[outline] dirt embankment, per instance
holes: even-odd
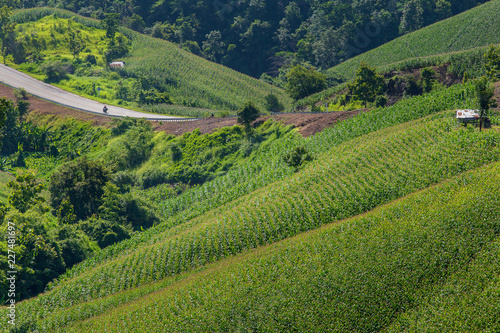
[[[309,114],[284,114],[273,116],[260,117],[256,122],[257,123],[264,121],[270,118],[281,122],[285,125],[291,125],[298,128],[299,132],[305,137],[313,135],[338,122],[349,118],[366,110],[357,110],[353,111],[329,113]],[[30,97],[29,101],[31,105],[31,109],[32,115],[51,115],[55,117],[69,117],[84,121],[91,121],[94,125],[111,126],[113,118],[87,113],[63,106],[35,97]],[[236,125],[236,118],[209,118],[200,120],[181,122],[153,122],[153,128],[157,131],[164,131],[173,135],[181,135],[199,128],[203,134],[212,132],[223,127]],[[13,89],[0,83],[0,97],[6,98],[14,100],[14,96]]]

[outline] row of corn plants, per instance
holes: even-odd
[[[500,255],[500,238],[490,243],[479,253],[475,257],[467,267],[467,269],[459,271],[451,276],[436,292],[423,300],[419,306],[400,314],[386,331],[388,332],[417,331],[424,326],[427,331],[454,332],[494,332],[500,330],[500,310],[498,306],[498,296],[500,292],[499,276],[500,266],[498,259]],[[483,182],[496,181],[496,179],[484,179]],[[497,195],[494,191],[491,195]]]
[[[206,61],[183,50],[168,42],[138,34],[133,34],[133,39],[131,55],[127,60],[126,74],[133,76],[147,76],[170,87],[169,92],[176,103],[189,105],[194,103],[198,107],[216,109],[236,110],[246,101],[253,100],[260,108],[264,108],[264,97],[271,93],[277,96],[287,108],[291,106],[291,101],[284,91],[276,87],[242,74],[220,65]]]
[[[372,66],[380,67],[412,59],[472,49],[500,43],[500,27],[499,23],[500,1],[493,0],[468,11],[401,37],[370,51],[362,54],[330,69],[345,78],[352,78],[361,60]]]
[[[459,85],[443,91],[434,92],[428,95],[404,100],[389,108],[380,109],[351,118],[308,139],[304,139],[285,130],[280,135],[280,140],[274,140],[268,145],[263,145],[250,161],[234,167],[224,175],[202,185],[189,190],[177,197],[155,202],[164,219],[164,223],[154,228],[150,229],[131,239],[107,248],[92,258],[78,265],[61,277],[62,280],[69,279],[104,261],[111,259],[118,255],[133,250],[142,244],[154,242],[159,233],[173,226],[181,224],[189,220],[274,182],[283,179],[293,174],[293,170],[287,167],[282,159],[283,155],[298,146],[302,145],[315,154],[321,154],[338,145],[371,132],[399,124],[444,110],[456,108],[473,108],[477,104],[471,96],[470,85],[463,86]],[[151,198],[147,194],[146,199]]]
[[[93,266],[33,301],[24,303],[18,307],[19,316],[28,320],[44,317],[50,311],[99,298],[165,278],[268,244],[317,228],[328,222],[335,221],[368,211],[380,205],[414,192],[463,172],[500,159],[500,133],[493,131],[480,132],[459,127],[446,113],[444,119],[442,115],[430,117],[372,133],[333,148],[304,170],[291,177],[233,201],[190,221],[156,235],[150,242],[99,264],[91,261]]]
[[[80,311],[90,310],[90,306],[76,306],[64,311],[64,317],[53,314],[38,323],[37,330],[96,332],[224,332],[247,331],[272,332],[309,332],[384,331],[419,331],[428,324],[418,314],[415,321],[402,319],[404,314],[420,307],[429,297],[455,299],[455,306],[447,312],[461,321],[432,326],[439,331],[496,331],[500,326],[497,317],[488,317],[481,313],[484,305],[492,315],[498,314],[496,298],[498,272],[488,266],[498,267],[497,259],[500,237],[500,164],[494,163],[381,207],[370,213],[306,233],[262,249],[209,266],[207,270],[186,275],[184,279],[134,290],[140,298],[133,301],[131,291],[105,300],[92,302],[95,317],[85,321]],[[492,287],[480,294],[485,298],[479,305],[472,296],[469,304],[459,300],[454,292],[462,293],[461,288],[481,290],[477,285],[488,281]],[[276,215],[288,216],[282,209],[302,206],[296,199],[287,203],[284,197]],[[324,224],[336,221],[335,216],[318,212]],[[313,218],[316,208],[301,213],[303,219]],[[163,288],[145,297],[139,294],[156,288]],[[419,313],[432,321],[434,313],[425,314],[425,309]],[[99,304],[105,303],[107,310],[104,314],[98,308]],[[468,314],[480,314],[480,320],[469,318]],[[314,202],[313,195],[303,192],[310,200],[307,204]],[[288,218],[296,214],[289,208]],[[469,313],[460,313],[463,308],[469,309]],[[272,217],[273,207],[266,213]],[[260,238],[256,231],[252,239]]]

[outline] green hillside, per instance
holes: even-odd
[[[100,332],[104,324],[109,332],[161,332],[165,330],[205,332],[256,331],[334,332],[383,330],[406,311],[416,308],[429,295],[440,294],[440,298],[457,298],[442,296],[450,288],[444,281],[450,279],[456,288],[475,285],[478,277],[491,294],[498,278],[498,270],[483,267],[498,253],[500,207],[499,196],[500,192],[499,165],[494,164],[466,174],[434,187],[381,207],[363,216],[336,223],[211,267],[203,272],[165,288],[160,291],[90,320],[70,326],[61,331]],[[450,311],[454,316],[442,319],[436,328],[441,331],[495,331],[500,327],[496,317],[498,310],[492,310],[486,323],[482,322],[486,315],[471,317],[457,311]],[[407,318],[394,331],[422,329]],[[474,306],[493,306],[491,297]],[[493,274],[484,276],[484,269]]]
[[[18,313],[26,322],[36,322],[38,318],[47,318],[47,322],[40,323],[39,329],[82,317],[98,314],[108,308],[145,293],[140,291],[114,296],[104,302],[92,305],[85,302],[169,277],[179,278],[178,274],[250,249],[275,242],[341,219],[365,212],[377,206],[432,185],[470,169],[500,160],[498,145],[500,133],[493,131],[477,132],[471,128],[465,129],[457,125],[449,112],[440,113],[412,122],[404,122],[412,118],[409,107],[413,104],[414,117],[418,118],[418,105],[429,106],[432,99],[438,100],[438,94],[431,94],[385,110],[386,117],[381,121],[398,126],[389,127],[374,122],[377,113],[370,115],[374,132],[331,147],[335,137],[341,142],[342,127],[325,132],[315,144],[323,143],[324,153],[318,152],[315,161],[297,174],[226,204],[219,201],[212,210],[176,227],[171,223],[183,221],[182,216],[173,215],[170,224],[173,228],[157,227],[136,238],[105,250],[98,256],[81,264],[67,274],[50,292],[19,305]],[[364,120],[354,118],[348,126],[359,125]],[[81,304],[68,312],[64,308]],[[451,105],[458,100],[448,96]],[[446,101],[441,94],[439,101]],[[369,128],[361,126],[366,131],[370,132]],[[46,311],[53,312],[50,317]],[[353,133],[343,132],[348,136]]]
[[[483,74],[483,52],[488,45],[500,43],[500,0],[495,0],[400,38],[330,69],[329,85],[339,76],[348,81],[363,60],[381,71],[402,70],[380,87],[392,106],[363,110],[305,139],[294,127],[271,120],[253,123],[252,127],[227,126],[202,135],[206,127],[175,136],[167,134],[144,119],[117,119],[102,126],[68,117],[28,113],[29,102],[37,102],[15,90],[16,101],[3,100],[1,112],[7,121],[0,127],[1,169],[16,175],[15,191],[6,189],[12,174],[0,173],[0,236],[7,239],[15,229],[16,245],[0,242],[1,332],[428,332],[500,332],[499,280],[500,221],[500,113],[485,110],[493,127],[464,126],[455,119],[456,109],[487,109],[495,87],[488,81],[460,80],[466,71],[475,76]],[[264,110],[268,93],[276,95],[288,110],[293,102],[282,90],[196,56],[171,43],[124,28],[111,33],[109,24],[57,9],[37,8],[16,11],[9,35],[15,45],[7,59],[9,64],[58,86],[98,100],[144,110],[189,116],[228,115],[250,99]],[[412,0],[395,9],[404,13],[400,29],[412,30],[423,23],[411,16],[411,7],[422,16],[421,0]],[[295,104],[311,104],[345,86],[346,82]],[[4,319],[13,311],[5,306],[15,298],[16,327]],[[428,0],[426,9],[450,17],[452,10],[437,10],[438,2]],[[13,283],[7,279],[7,270],[16,270],[16,295],[7,294]],[[124,69],[108,69],[110,58],[127,62]],[[414,93],[405,88],[422,85],[427,72],[427,88]],[[337,97],[339,104],[357,99],[357,93]],[[410,70],[439,64],[438,72]],[[254,21],[252,34],[267,24]],[[319,11],[311,25],[320,28]],[[168,8],[161,0],[154,8]],[[294,158],[302,160],[295,166],[289,162]],[[333,119],[328,115],[318,115],[318,119]],[[341,32],[332,30],[332,38]]]
[[[418,58],[422,58],[458,52],[471,49],[500,43],[500,1],[494,0],[452,17],[398,38],[375,49],[348,60],[328,70],[338,74],[347,80],[353,78],[360,62],[364,61],[371,66],[392,68],[404,67],[406,63],[418,62]],[[444,59],[448,58],[435,58],[434,61]],[[425,58],[419,61],[425,62]]]
[[[126,324],[134,332],[145,328],[176,327],[180,330],[209,331],[231,331],[241,327],[277,331],[291,325],[301,332],[308,326],[335,325],[338,330],[372,330],[388,325],[399,311],[412,308],[437,285],[468,262],[483,245],[498,236],[498,190],[498,165],[453,180],[436,188],[416,194],[357,219],[333,225],[260,251],[243,259],[220,263],[222,272],[176,275],[209,262],[279,240],[365,211],[465,171],[500,158],[498,147],[500,134],[492,131],[480,133],[459,128],[449,119],[449,112],[376,132],[333,149],[320,160],[286,181],[277,183],[237,201],[234,207],[221,207],[185,225],[165,232],[152,244],[139,247],[134,252],[90,269],[34,300],[22,303],[18,309],[20,316],[27,321],[43,318],[36,326],[41,331],[48,331],[72,321],[101,314],[112,308],[166,286],[166,290],[117,311],[118,320],[105,315],[102,320],[116,323],[116,331],[123,331]],[[98,300],[98,298],[163,278],[169,278],[161,283]],[[123,312],[134,311],[138,304],[146,317],[134,313],[126,320]],[[232,302],[249,293],[245,302]],[[346,304],[352,297],[354,305],[347,311]],[[263,320],[265,312],[271,315],[272,321]],[[170,321],[168,312],[179,317]],[[143,323],[132,323],[138,316]],[[92,331],[81,327],[77,331]],[[230,322],[236,315],[240,320]],[[360,320],[363,312],[367,320]]]
[[[300,145],[305,145],[307,149],[315,154],[322,154],[328,151],[333,147],[374,131],[417,119],[438,112],[459,107],[473,107],[476,102],[469,97],[470,86],[457,86],[453,88],[420,97],[405,100],[393,107],[365,113],[336,125],[334,129],[327,130],[306,140],[296,136],[285,135],[281,132],[275,134],[281,140],[275,140],[270,144],[262,145],[250,159],[230,170],[224,175],[202,185],[188,190],[177,197],[169,198],[162,197],[161,192],[162,188],[155,188],[142,192],[145,198],[154,202],[162,216],[164,223],[143,233],[132,240],[122,242],[102,251],[90,261],[84,262],[66,274],[66,279],[84,272],[97,263],[131,251],[142,243],[152,243],[158,241],[159,232],[188,221],[202,214],[239,198],[279,180],[284,180],[294,172],[283,163],[282,158],[287,152]]]
[[[125,70],[112,73],[104,69],[105,65],[104,54],[106,47],[105,34],[102,24],[98,21],[77,16],[71,12],[47,8],[19,10],[13,16],[13,20],[19,24],[18,30],[33,37],[27,39],[27,52],[39,52],[44,59],[41,64],[54,60],[64,60],[76,69],[75,75],[69,75],[69,79],[59,82],[58,86],[88,97],[108,102],[128,105],[126,96],[131,94],[140,81],[144,89],[152,88],[168,93],[174,105],[158,105],[147,109],[151,111],[191,116],[211,112],[207,110],[238,110],[247,100],[252,100],[264,111],[264,97],[268,94],[275,94],[288,110],[291,105],[291,100],[283,90],[192,54],[167,41],[152,38],[124,28],[120,30],[130,41],[130,53],[120,59],[126,62]],[[77,38],[85,43],[85,49],[76,57],[71,54],[67,37],[71,33],[76,34]],[[19,68],[40,78],[45,78],[38,67],[26,60]],[[97,65],[86,63],[88,55],[96,56]],[[102,91],[97,97],[96,86],[102,86]],[[123,87],[121,93],[117,93],[117,87]]]

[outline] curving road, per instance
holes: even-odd
[[[100,114],[102,115],[103,104],[68,92],[35,79],[30,76],[2,64],[0,64],[0,81],[15,88],[24,88],[31,94],[48,100],[53,102],[85,111]],[[155,115],[147,114],[119,107],[107,105],[108,109],[107,114],[111,116],[125,117],[144,118],[151,120],[179,120],[185,118],[160,115]]]

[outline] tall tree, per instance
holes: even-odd
[[[298,65],[291,69],[289,73],[286,75],[288,80],[287,84],[286,89],[290,96],[296,100],[303,98],[312,94],[320,91],[326,88],[326,76],[318,72],[312,68],[306,68],[302,66]]]
[[[104,18],[104,23],[106,30],[106,37],[110,39],[112,44],[113,42],[114,44],[114,39],[119,26],[120,20],[120,15],[116,13],[107,13],[105,19]]]
[[[245,130],[248,134],[251,130],[250,126],[252,122],[256,120],[259,116],[259,111],[252,102],[248,102],[238,111],[237,116],[238,114],[237,122],[243,125],[244,125]]]
[[[484,56],[485,58],[485,67],[487,74],[490,79],[499,79],[500,77],[500,47],[490,46],[490,47]]]
[[[207,58],[212,61],[217,62],[219,61],[223,54],[224,56],[226,44],[222,41],[222,37],[220,31],[214,30],[205,36],[206,39],[203,43],[203,51]]]
[[[51,194],[51,204],[54,209],[58,209],[64,200],[68,200],[70,204],[74,206],[74,214],[80,219],[84,219],[98,212],[98,209],[102,202],[101,199],[104,193],[104,187],[110,179],[110,172],[100,161],[90,161],[85,158],[81,158],[76,161],[62,165],[51,177],[49,185],[49,190]]]
[[[18,210],[22,213],[24,213],[33,206],[44,203],[45,199],[39,195],[46,186],[38,180],[35,175],[31,173],[27,173],[16,176],[16,180],[8,182],[6,186],[13,190],[12,191],[8,199],[10,205]]]
[[[73,54],[74,58],[78,57],[78,56],[85,48],[85,44],[75,32],[70,32],[69,35],[69,48],[71,53]]]
[[[475,81],[476,96],[479,104],[480,110],[480,132],[482,129],[484,120],[487,116],[490,108],[495,102],[493,99],[494,92],[494,88],[491,82],[485,77],[482,77]]]
[[[400,27],[400,33],[403,34],[411,32],[421,28],[422,26],[422,16],[424,12],[421,3],[417,0],[412,0],[405,4],[402,14],[401,22]]]
[[[4,65],[6,62],[6,58],[9,53],[9,45],[13,42],[15,30],[15,23],[11,22],[12,11],[12,7],[3,6],[0,10],[0,41],[1,43],[0,48],[0,52],[3,57]]]
[[[384,89],[384,78],[376,73],[376,69],[367,65],[366,63],[362,62],[359,68],[356,73],[355,83],[349,84],[349,89],[352,95],[365,103],[365,108],[367,107],[367,103],[370,102],[370,103],[375,101],[376,96],[382,93]]]

